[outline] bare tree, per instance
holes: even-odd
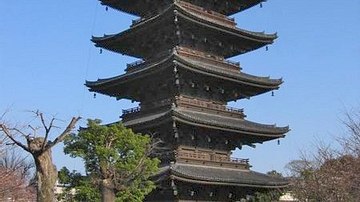
[[[35,166],[27,160],[27,158],[22,156],[15,148],[11,147],[5,147],[3,144],[1,147],[4,152],[0,159],[0,201],[5,201],[8,199],[19,201],[31,201],[31,199],[34,199],[35,195],[31,186],[29,186],[29,182],[31,175],[30,170]]]
[[[54,189],[57,178],[57,171],[53,163],[51,151],[52,147],[63,141],[63,140],[72,130],[80,119],[80,117],[73,117],[64,130],[52,141],[49,140],[50,133],[53,128],[59,128],[53,124],[57,120],[53,118],[47,123],[43,114],[39,111],[35,111],[36,118],[39,122],[39,126],[35,126],[29,125],[26,127],[11,127],[10,125],[0,121],[0,129],[10,140],[13,143],[27,152],[30,153],[34,160],[35,164],[36,171],[37,189],[37,202],[50,202],[54,200]],[[23,143],[19,138],[19,135],[27,142]],[[41,132],[44,134],[39,136],[37,132]]]
[[[312,201],[345,202],[360,201],[360,113],[358,110],[351,113],[347,112],[346,114],[346,118],[343,122],[345,128],[346,134],[337,139],[342,147],[336,149],[322,143],[317,145],[317,150],[310,155],[301,154],[300,160],[291,161],[287,166],[288,171],[289,170],[292,177],[292,190],[294,195],[301,201]]]
[[[342,121],[343,125],[345,126],[345,130],[346,132],[342,137],[338,138],[338,140],[341,144],[343,146],[344,152],[350,154],[354,156],[360,157],[360,109],[352,109],[354,110],[346,111],[345,113],[345,117]]]

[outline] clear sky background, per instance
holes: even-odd
[[[267,52],[264,48],[230,59],[240,62],[244,72],[260,76],[270,76],[274,78],[283,78],[285,82],[273,97],[268,93],[246,100],[241,100],[228,104],[233,107],[244,108],[248,120],[281,126],[289,125],[291,129],[286,138],[281,140],[281,144],[277,146],[277,141],[267,142],[262,145],[257,145],[256,149],[245,147],[233,154],[237,157],[249,158],[254,170],[264,172],[274,169],[283,172],[285,166],[290,160],[298,158],[300,150],[311,150],[318,139],[334,144],[334,137],[342,133],[341,117],[345,109],[360,108],[360,0],[307,0],[303,1],[285,0],[268,0],[261,9],[259,5],[234,16],[239,28],[270,33],[277,32],[279,37]],[[12,112],[7,115],[8,120],[18,123],[27,123],[33,116],[25,110],[40,110],[68,122],[72,116],[80,116],[84,118],[79,125],[85,126],[87,118],[100,118],[106,123],[118,121],[122,109],[136,106],[125,100],[117,101],[113,98],[99,95],[94,99],[84,86],[85,80],[93,80],[115,76],[123,73],[126,65],[136,59],[106,51],[100,54],[90,41],[91,35],[98,36],[120,32],[126,29],[136,17],[110,9],[106,11],[97,0],[56,1],[22,0],[12,1],[0,0],[0,112],[10,108]],[[83,170],[82,162],[62,154],[62,144],[53,150],[54,160],[58,168],[66,166],[72,169]],[[63,127],[64,121],[57,124]]]

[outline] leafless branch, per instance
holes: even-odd
[[[41,147],[43,151],[45,147],[45,144],[46,146],[48,140],[49,134],[53,126],[55,118],[52,118],[49,124],[49,126],[46,125],[45,120],[43,114],[44,113],[40,113],[41,121],[45,130],[45,135],[44,140]]]
[[[45,149],[46,150],[50,149],[51,148],[60,142],[62,142],[64,138],[65,138],[67,134],[68,135],[75,126],[77,122],[82,118],[80,117],[73,117],[72,119],[64,131],[52,142],[48,144],[47,145]]]
[[[28,147],[24,145],[20,142],[16,140],[8,129],[4,124],[0,124],[0,127],[7,137],[14,143],[18,146],[25,150],[25,151],[29,152],[29,148]]]
[[[4,119],[5,115],[10,111],[10,109],[6,109],[2,114],[0,117],[0,121]]]
[[[35,128],[30,125],[27,126],[33,130],[34,138],[38,137],[37,136],[37,130],[40,128],[36,127]],[[21,130],[19,130],[17,131],[21,132]]]

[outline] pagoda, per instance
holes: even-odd
[[[263,0],[100,0],[102,4],[117,10],[139,16],[138,20],[134,20],[129,29],[117,34],[91,38],[95,46],[118,53],[142,59],[127,65],[124,74],[114,77],[85,82],[90,91],[121,99],[126,99],[141,103],[137,107],[124,110],[121,117],[123,124],[137,132],[154,135],[162,140],[165,149],[158,152],[161,163],[161,170],[154,178],[158,187],[147,197],[146,201],[240,201],[255,193],[284,188],[288,184],[284,179],[276,178],[250,170],[249,160],[231,157],[232,150],[246,146],[253,147],[264,142],[284,137],[290,128],[257,123],[247,120],[243,110],[226,106],[228,102],[251,97],[278,89],[283,80],[256,76],[244,73],[238,62],[227,61],[227,58],[252,51],[273,43],[278,35],[249,31],[237,28],[234,20],[228,16],[260,4]]]

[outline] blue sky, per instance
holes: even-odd
[[[244,108],[248,120],[269,124],[275,123],[280,126],[290,125],[291,129],[286,138],[281,140],[281,144],[277,146],[277,141],[268,142],[253,148],[246,148],[233,154],[239,157],[249,158],[254,170],[264,172],[274,169],[284,172],[284,165],[299,156],[299,150],[311,150],[318,139],[334,144],[334,136],[342,134],[342,126],[340,122],[344,108],[360,107],[360,0],[348,0],[344,1],[326,0],[289,1],[269,0],[261,8],[257,6],[235,15],[238,27],[254,31],[277,32],[279,37],[267,52],[264,48],[230,59],[240,62],[244,72],[261,76],[282,77],[285,82],[273,97],[269,93],[246,100],[240,100],[228,105],[239,108]],[[9,120],[20,123],[29,121],[32,115],[24,111],[38,109],[65,121],[69,121],[72,116],[80,116],[84,118],[79,124],[84,126],[87,118],[99,118],[107,122],[117,121],[122,109],[135,106],[126,100],[117,101],[113,98],[99,95],[94,99],[84,86],[84,81],[114,76],[123,73],[126,65],[136,59],[106,51],[100,54],[90,41],[91,35],[97,36],[119,32],[128,28],[132,20],[136,17],[110,9],[108,11],[95,0],[59,1],[9,1],[1,0],[0,5],[0,83],[1,89],[0,112],[10,107]],[[71,169],[82,169],[82,162],[62,155],[62,146],[58,145],[53,152],[55,162],[58,167],[67,166]]]

